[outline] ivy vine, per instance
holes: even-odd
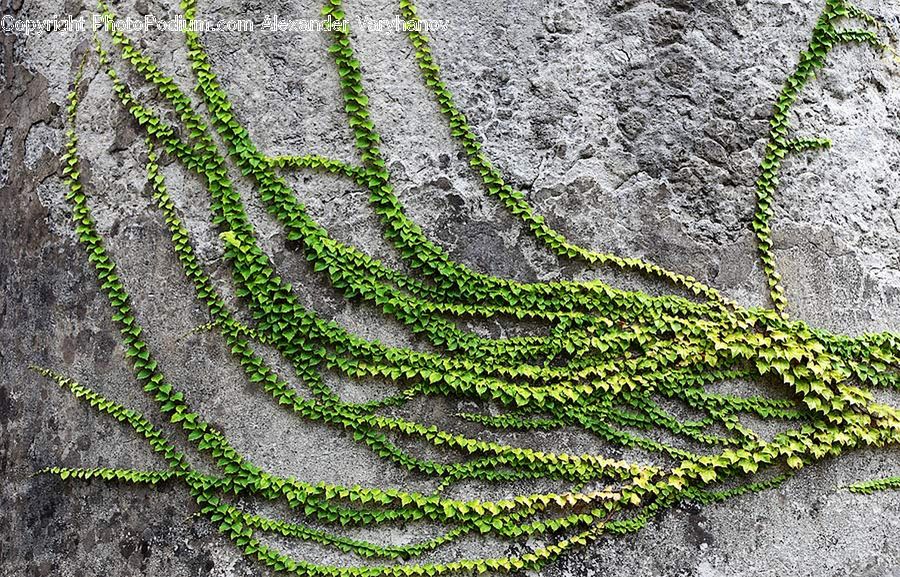
[[[110,25],[95,37],[93,57],[82,62],[69,93],[67,142],[62,161],[74,227],[108,302],[136,380],[190,447],[182,448],[150,420],[47,368],[33,368],[97,409],[130,427],[168,464],[164,470],[48,468],[60,478],[145,484],[178,483],[186,487],[202,513],[248,557],[278,571],[317,576],[393,576],[538,569],[571,549],[603,536],[636,532],[658,512],[684,500],[709,503],[772,487],[809,463],[860,446],[880,447],[900,441],[900,411],[876,401],[871,389],[900,387],[900,341],[890,332],[850,337],[815,329],[784,314],[786,302],[772,249],[771,223],[781,163],[787,156],[829,147],[827,138],[792,135],[790,109],[837,45],[850,43],[885,52],[877,19],[844,0],[826,0],[809,43],[776,100],[761,167],[753,225],[774,308],[743,308],[700,281],[642,260],[593,251],[574,244],[550,226],[494,166],[441,78],[426,36],[413,25],[407,31],[420,71],[486,193],[496,197],[545,245],[560,256],[635,271],[665,281],[688,296],[654,295],[618,289],[600,281],[522,283],[478,273],[455,261],[408,217],[394,190],[340,0],[327,0],[321,14],[332,23],[331,51],[339,75],[344,108],[362,163],[351,164],[317,155],[268,156],[256,146],[234,110],[196,31],[184,32],[187,52],[206,114],[116,26],[113,9],[101,2],[97,11]],[[76,125],[84,70],[91,62],[110,77],[117,100],[146,133],[148,189],[167,226],[174,253],[211,321],[196,330],[218,331],[247,378],[300,420],[322,423],[344,432],[379,456],[406,469],[441,480],[433,495],[383,488],[308,483],[266,472],[238,452],[220,430],[191,407],[184,392],[161,372],[88,205],[92,185],[82,176]],[[229,161],[239,168],[256,195],[319,275],[349,299],[369,303],[431,342],[439,352],[425,353],[366,340],[304,307],[261,246],[228,169]],[[298,200],[282,175],[292,171],[326,171],[366,189],[388,240],[415,276],[397,270],[332,237]],[[611,444],[644,452],[645,462],[629,462],[597,454],[563,454],[487,441],[399,417],[387,410],[421,396],[472,398],[498,408],[492,413],[462,413],[458,417],[487,429],[514,431],[580,428]],[[158,165],[161,154],[173,159],[204,184],[240,304],[253,321],[242,324],[211,282]],[[521,542],[538,535],[544,544],[513,556],[445,561],[416,560],[472,533]],[[568,486],[565,491],[517,495],[494,501],[453,499],[442,490],[468,479],[497,484],[551,478]],[[437,522],[445,532],[429,540],[398,546],[348,538],[343,528],[417,521]],[[359,556],[360,564],[339,567],[291,557],[263,542],[264,534],[279,534]],[[395,396],[363,403],[345,402],[321,377],[327,369],[349,379],[374,377],[397,385]],[[458,319],[529,319],[547,327],[541,336],[486,338],[459,327]],[[156,91],[158,105],[173,111],[179,124],[166,121],[118,75],[114,60]],[[788,394],[739,396],[712,392],[710,385],[732,379],[751,380]],[[274,348],[290,365],[307,396],[277,374],[256,351],[254,343]],[[296,520],[268,518],[243,510],[244,497],[289,505]],[[403,447],[402,438],[451,449],[457,459],[427,459]],[[767,440],[747,424],[746,416],[790,425]],[[863,493],[900,486],[896,477],[852,486]],[[191,465],[186,449],[207,457],[216,474],[201,473]],[[416,9],[410,0],[399,0],[400,18],[416,22]],[[180,7],[188,24],[197,16],[196,0],[183,0]],[[700,416],[690,420],[665,407],[674,402]]]

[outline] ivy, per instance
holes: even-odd
[[[888,477],[884,478],[859,482],[853,484],[848,487],[848,490],[854,493],[868,495],[878,491],[897,489],[900,488],[900,477]]]
[[[328,425],[394,465],[438,481],[431,495],[386,488],[307,483],[269,473],[239,454],[223,433],[190,406],[183,391],[163,374],[90,210],[92,186],[81,174],[77,131],[78,101],[89,59],[81,62],[68,97],[68,132],[62,166],[74,228],[118,328],[126,360],[166,426],[181,432],[182,449],[148,418],[48,369],[34,368],[93,407],[131,428],[165,459],[167,470],[49,468],[43,471],[65,480],[96,480],[147,485],[174,483],[187,488],[201,513],[248,557],[277,571],[308,575],[420,575],[537,569],[571,549],[603,536],[630,534],[679,501],[717,502],[774,487],[808,464],[858,447],[894,444],[900,440],[900,412],[876,401],[871,388],[900,386],[900,345],[891,333],[849,337],[815,329],[784,316],[787,301],[772,251],[771,222],[781,163],[790,155],[828,149],[828,138],[792,135],[789,122],[792,106],[837,45],[850,42],[884,50],[877,19],[843,0],[827,0],[809,43],[775,101],[769,138],[761,163],[753,225],[775,309],[745,309],[699,281],[642,260],[593,251],[574,244],[549,225],[495,167],[441,78],[427,38],[413,25],[406,29],[423,77],[486,193],[497,197],[541,241],[559,256],[639,272],[668,282],[689,297],[621,290],[600,281],[521,283],[480,273],[452,260],[408,215],[395,193],[366,90],[364,68],[356,58],[341,1],[327,0],[321,14],[332,23],[330,51],[338,74],[346,118],[362,160],[358,166],[314,154],[268,156],[256,146],[232,105],[196,32],[185,32],[186,49],[203,110],[116,26],[116,13],[102,2],[97,9],[108,25],[95,39],[94,62],[109,77],[117,102],[146,134],[148,202],[164,221],[173,253],[210,320],[182,337],[188,347],[195,332],[216,331],[247,379],[298,420]],[[260,244],[228,166],[235,166],[314,271],[349,299],[368,303],[430,342],[435,351],[425,353],[366,340],[306,308]],[[283,177],[286,171],[326,171],[367,190],[385,235],[412,272],[399,271],[336,239],[308,214]],[[631,462],[596,453],[570,454],[496,442],[399,417],[395,409],[424,396],[474,399],[488,410],[457,415],[478,430],[551,432],[575,428],[644,457]],[[159,164],[165,155],[203,185],[238,300],[228,303],[211,281]],[[473,533],[519,542],[538,536],[546,544],[516,556],[435,562],[416,559]],[[402,547],[348,538],[343,529],[423,520],[443,526],[440,536]],[[568,488],[489,501],[446,497],[443,491],[467,481],[516,486],[539,479],[553,479]],[[261,533],[313,542],[360,558],[360,566],[334,566],[293,558],[260,542]],[[324,370],[348,380],[378,378],[396,386],[396,393],[380,400],[351,404],[325,384]],[[461,319],[504,322],[526,319],[545,328],[535,336],[488,339],[462,327]],[[713,393],[711,385],[736,378],[780,387],[782,396]],[[292,520],[255,515],[238,506],[252,499],[278,502],[291,510]],[[272,348],[292,369],[304,396],[258,355],[256,344]],[[786,422],[786,430],[767,440],[750,427],[748,418]],[[855,484],[849,490],[865,493],[900,485],[894,478]],[[155,103],[141,97],[124,78],[155,88]],[[422,457],[406,440],[441,449],[441,458]],[[187,451],[207,459],[215,473],[198,473]],[[400,0],[399,13],[406,22],[418,18],[412,1]],[[197,17],[195,0],[184,0],[180,7],[189,24]],[[696,414],[689,420],[673,404]]]

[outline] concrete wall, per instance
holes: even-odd
[[[750,227],[757,170],[773,98],[806,42],[823,2],[768,0],[524,0],[517,2],[430,0],[419,5],[422,18],[446,21],[450,28],[434,34],[433,47],[447,82],[496,163],[554,225],[583,245],[643,257],[711,284],[744,305],[765,304],[765,290]],[[0,574],[6,576],[261,575],[195,511],[183,487],[152,489],[101,483],[68,483],[32,473],[50,465],[160,467],[142,440],[26,370],[30,362],[57,369],[134,408],[150,412],[150,404],[129,374],[107,307],[67,219],[59,170],[65,93],[90,34],[3,35],[0,110],[0,463],[3,480],[0,525]],[[832,137],[833,150],[794,158],[785,167],[774,223],[776,249],[794,317],[846,334],[900,329],[900,66],[864,47],[840,47],[799,104],[793,121],[799,133]],[[434,484],[386,464],[329,428],[299,423],[247,383],[216,335],[179,336],[206,320],[182,277],[159,216],[143,193],[144,140],[113,99],[109,80],[90,66],[79,126],[97,222],[120,266],[150,344],[167,374],[189,392],[189,400],[254,461],[272,471],[304,479],[428,489]],[[782,488],[704,508],[686,506],[667,512],[636,536],[602,541],[545,569],[546,576],[757,575],[900,575],[899,495],[854,496],[840,488],[856,480],[900,473],[899,451],[856,452],[806,468]],[[403,35],[357,28],[355,44],[399,195],[416,221],[459,260],[487,273],[525,280],[600,277],[624,286],[670,291],[629,276],[582,269],[553,257],[479,188],[424,86]],[[314,152],[352,161],[358,158],[341,112],[337,80],[324,34],[226,33],[203,36],[218,73],[257,144],[269,154]],[[285,242],[283,233],[248,196],[250,214],[275,262],[309,307],[367,337],[417,348],[422,344],[367,306],[348,304],[311,272]],[[335,236],[389,262],[399,261],[381,237],[364,192],[338,179],[299,175],[291,181],[310,210]],[[202,187],[174,163],[164,171],[203,256],[224,291],[230,285]],[[316,18],[317,2],[201,1],[201,15],[211,18]],[[180,34],[136,32],[148,52],[187,89],[192,83]],[[77,0],[1,0],[4,11],[26,19],[68,14],[90,18],[93,8]],[[175,17],[175,3],[159,0],[127,0],[114,7],[121,14]],[[349,17],[393,18],[394,2],[347,0]],[[529,441],[550,448],[591,448],[591,439],[574,434],[537,436]],[[899,31],[900,3],[871,0],[863,4]],[[379,382],[352,387],[331,379],[349,399],[385,392]],[[437,418],[458,408],[452,401],[415,408],[423,418]],[[388,537],[401,543],[430,529],[398,526]],[[485,544],[466,542],[460,547],[470,553]]]

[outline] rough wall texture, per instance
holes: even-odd
[[[448,1],[421,3],[421,17],[448,21],[450,28],[433,35],[434,50],[448,83],[497,164],[553,224],[583,245],[641,257],[704,280],[745,305],[764,304],[764,285],[751,233],[754,182],[773,98],[807,38],[822,3],[808,0],[599,0]],[[98,483],[67,484],[33,472],[51,465],[158,467],[159,463],[140,440],[26,370],[30,362],[53,367],[132,407],[148,410],[150,405],[130,376],[106,306],[68,222],[59,170],[64,96],[89,34],[4,35],[0,103],[0,464],[3,473],[0,557],[1,575],[259,575],[205,520],[192,517],[192,503],[181,488],[147,489]],[[833,150],[794,158],[786,167],[774,224],[776,247],[794,317],[846,334],[900,329],[900,70],[865,47],[840,47],[799,104],[794,122],[801,133],[829,135]],[[430,488],[434,485],[384,463],[331,429],[299,423],[249,386],[215,335],[180,336],[205,321],[167,243],[163,224],[143,193],[143,139],[115,102],[106,76],[91,75],[80,118],[97,222],[117,260],[164,371],[188,390],[191,402],[256,462],[273,471],[307,480]],[[900,495],[887,493],[861,498],[840,489],[854,480],[900,473],[900,451],[857,452],[807,468],[781,488],[710,507],[672,509],[636,536],[602,541],[545,569],[545,575],[900,575]],[[479,188],[424,86],[403,35],[356,28],[356,46],[400,197],[427,234],[477,270],[524,280],[602,277],[624,286],[660,289],[635,278],[579,268],[552,257]],[[357,157],[339,105],[338,83],[323,34],[230,33],[204,35],[213,63],[257,144],[269,154],[315,152],[350,161]],[[364,336],[414,347],[424,346],[366,306],[347,304],[286,247],[282,230],[247,196],[251,215],[280,271],[297,286],[305,304]],[[399,262],[381,236],[364,192],[336,179],[314,176],[292,180],[300,197],[333,235],[391,263]],[[171,189],[223,291],[228,285],[219,242],[209,223],[207,195],[181,168],[166,167]],[[202,15],[212,18],[316,17],[315,2],[202,1]],[[144,33],[143,46],[187,89],[192,80],[179,33]],[[91,14],[80,0],[1,0],[4,11],[22,18]],[[117,3],[120,14],[175,16],[176,6],[162,0]],[[352,0],[346,4],[351,17],[393,18],[394,3]],[[865,2],[900,32],[900,3]],[[591,439],[553,435],[535,440],[548,446],[590,448]],[[419,407],[420,414],[434,416],[457,409],[451,403]],[[428,528],[400,527],[390,537],[400,542]],[[380,393],[377,382],[364,390],[341,390],[349,398]]]

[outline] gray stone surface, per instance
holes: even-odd
[[[430,1],[419,6],[422,18],[445,20],[450,28],[434,34],[433,49],[449,85],[496,163],[554,225],[585,246],[643,257],[710,283],[746,306],[766,303],[750,227],[755,179],[772,99],[805,44],[822,2],[807,0],[604,0],[489,2],[482,0]],[[57,369],[125,404],[151,413],[150,404],[130,377],[107,308],[68,223],[59,171],[64,96],[90,34],[34,34],[28,37],[4,34],[0,62],[0,466],[0,576],[259,575],[195,510],[180,486],[154,490],[102,483],[66,483],[33,473],[48,465],[159,467],[144,442],[26,370],[31,362]],[[793,315],[822,328],[849,333],[900,329],[900,66],[864,47],[840,47],[797,106],[794,123],[801,133],[833,138],[833,150],[794,158],[786,165],[774,223],[776,249]],[[79,129],[93,187],[91,203],[164,370],[188,391],[190,401],[260,466],[306,480],[432,488],[434,484],[379,461],[339,432],[298,422],[246,382],[216,335],[180,336],[205,319],[182,278],[159,216],[143,195],[143,140],[113,99],[108,79],[90,66]],[[637,536],[601,541],[545,569],[545,576],[900,575],[900,496],[891,492],[862,498],[840,489],[851,481],[900,473],[899,450],[855,453],[805,469],[782,488],[704,508],[686,506],[665,513]],[[459,260],[485,272],[526,280],[597,277],[653,291],[669,289],[605,270],[586,271],[550,256],[476,184],[418,74],[409,47],[401,34],[356,29],[356,47],[398,192],[416,221]],[[313,152],[356,161],[324,34],[220,33],[203,35],[212,59],[243,121],[260,147],[271,154]],[[369,338],[416,348],[427,347],[366,306],[347,304],[285,246],[283,232],[246,196],[265,247],[308,306]],[[335,236],[397,265],[360,190],[336,178],[296,176],[297,194]],[[202,187],[174,163],[165,168],[171,190],[207,262],[225,293],[230,285]],[[318,3],[308,2],[201,1],[201,14],[210,18],[317,17]],[[174,33],[141,33],[143,47],[187,88],[192,84],[181,37]],[[2,0],[3,13],[30,18],[93,13],[79,0]],[[175,16],[172,1],[117,2],[120,14]],[[392,18],[394,2],[348,0],[350,17]],[[862,3],[900,33],[900,4],[895,0]],[[349,400],[390,392],[382,383],[345,384],[332,380]],[[591,448],[591,439],[576,434],[528,439],[545,446]],[[399,543],[430,532],[430,527],[396,527],[386,537]],[[450,403],[412,408],[426,421],[457,409]],[[494,550],[491,543],[461,543],[465,553]],[[298,548],[336,564],[342,557]]]

